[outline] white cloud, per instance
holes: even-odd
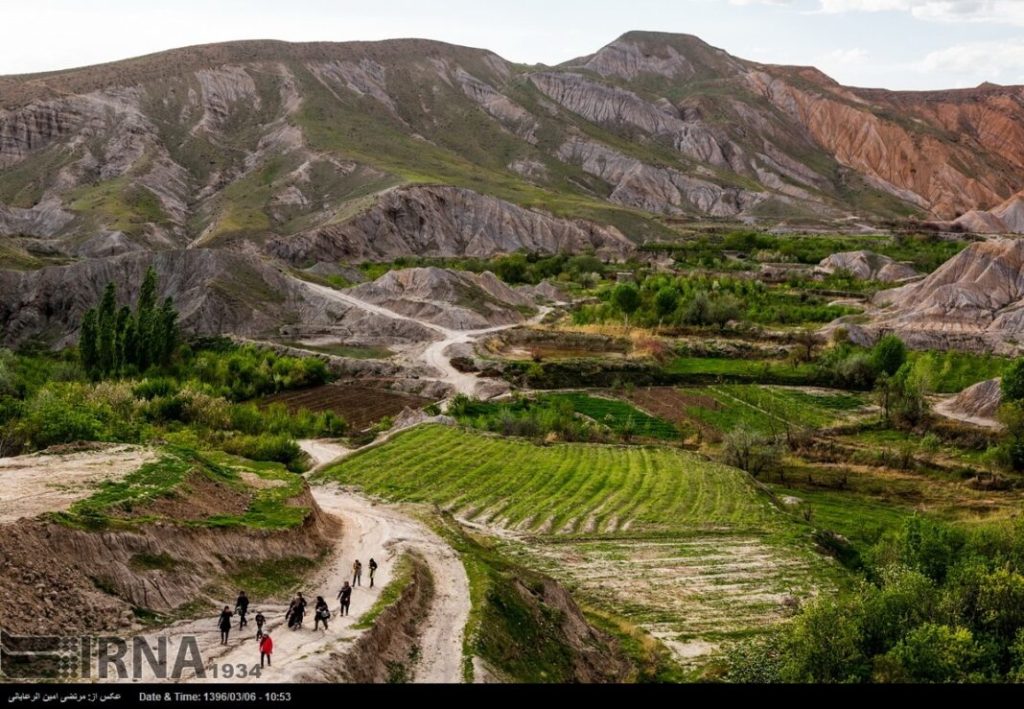
[[[963,43],[929,53],[912,67],[917,71],[923,73],[941,73],[945,75],[958,75],[966,79],[991,80],[1003,83],[1018,83],[1024,78],[1024,39]]]
[[[1019,0],[819,0],[821,12],[827,13],[900,11],[908,13],[914,17],[923,20],[951,23],[973,22],[982,23],[1001,23],[1019,25],[1024,25],[1024,3]]]

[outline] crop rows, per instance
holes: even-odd
[[[620,400],[586,395],[581,393],[568,393],[550,396],[553,401],[564,400],[569,401],[575,411],[607,426],[617,433],[622,433],[631,425],[635,436],[665,440],[678,439],[679,434],[673,424],[663,419],[651,416]]]
[[[676,449],[595,445],[562,445],[540,446],[524,441],[494,437],[446,427],[426,426],[403,434],[384,445],[355,456],[328,471],[325,476],[343,483],[360,486],[370,493],[394,500],[436,503],[471,521],[539,533],[564,534],[629,532],[642,533],[700,529],[762,528],[776,518],[774,509],[741,472]]]
[[[544,544],[538,546],[545,571],[568,578],[590,599],[617,612],[664,640],[683,659],[712,651],[719,641],[768,627],[784,617],[789,599],[806,600],[827,577],[826,562],[812,553],[771,542],[763,537],[740,535],[711,535],[652,540],[610,540]]]
[[[865,406],[865,402],[857,396],[845,394],[815,393],[777,387],[753,385],[719,385],[696,389],[684,390],[684,394],[695,395],[702,394],[713,398],[718,406],[695,405],[688,407],[686,413],[701,422],[724,432],[740,426],[763,432],[778,432],[789,426],[820,428],[836,425]]]
[[[267,405],[277,403],[282,404],[292,411],[305,409],[316,412],[329,410],[341,416],[354,431],[362,431],[383,418],[396,416],[407,408],[416,409],[422,408],[431,402],[425,398],[378,388],[346,384],[331,384],[310,389],[283,393],[264,399],[263,403]]]

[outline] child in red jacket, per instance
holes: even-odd
[[[271,664],[271,657],[273,650],[273,642],[270,636],[269,632],[265,632],[259,643],[259,647],[261,658],[261,669],[264,665],[264,659],[268,668]]]

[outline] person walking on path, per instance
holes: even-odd
[[[239,627],[240,630],[248,625],[248,622],[246,617],[249,605],[249,600],[245,591],[240,591],[236,603],[236,613],[240,616]]]
[[[347,616],[349,613],[350,604],[351,600],[352,588],[348,582],[346,581],[340,591],[339,590],[338,598],[340,602],[340,609],[339,616]]]
[[[368,564],[369,574],[369,587],[372,588],[374,587],[374,579],[375,573],[378,567],[377,562],[371,557]]]
[[[305,612],[306,602],[301,593],[298,593],[296,597],[291,601],[287,615],[287,621],[289,629],[295,629],[301,627]]]
[[[229,606],[225,606],[219,617],[219,626],[221,634],[221,644],[225,645],[228,644],[228,638],[232,623],[233,614],[231,611]]]
[[[257,627],[256,639],[259,640],[264,636],[263,629],[266,619],[264,615],[260,612],[257,612],[254,619],[256,623]]]
[[[271,657],[273,650],[273,642],[269,632],[269,631],[263,635],[259,643],[261,669],[264,665],[265,660],[267,667],[271,666]]]
[[[318,596],[315,607],[315,621],[314,630],[318,629],[320,624],[322,624],[325,632],[328,628],[328,621],[330,617],[329,607],[323,597]]]
[[[352,586],[361,586],[361,580],[362,566],[361,562],[357,559],[353,565],[353,577]]]

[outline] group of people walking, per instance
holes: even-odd
[[[248,627],[248,618],[249,600],[245,591],[240,591],[233,611],[226,604],[220,614],[218,622],[221,636],[221,644],[227,645],[234,615],[239,616],[239,630]],[[362,562],[356,559],[352,568],[352,582],[345,581],[337,596],[339,603],[339,617],[349,615],[353,587],[362,585]],[[257,629],[256,636],[261,658],[261,667],[270,666],[273,644],[269,630],[264,630],[267,618],[259,610],[254,617]],[[295,630],[301,627],[306,614],[307,602],[300,591],[292,600],[286,612],[286,621],[288,629]],[[322,623],[324,632],[328,630],[328,622],[332,615],[328,604],[322,596],[317,596],[314,608],[314,631],[319,630]],[[369,573],[369,587],[373,588],[375,573],[378,568],[377,562],[371,557],[367,566]]]

